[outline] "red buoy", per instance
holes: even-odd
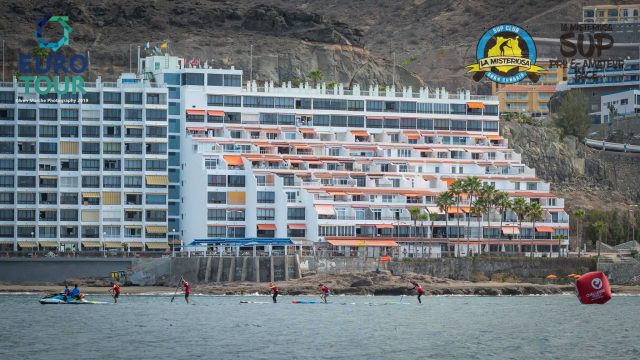
[[[581,276],[576,281],[577,296],[582,304],[604,304],[610,300],[612,296],[610,285],[606,276],[603,272],[590,272]]]

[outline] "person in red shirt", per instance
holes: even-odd
[[[120,295],[120,287],[117,281],[113,283],[112,289],[110,289],[111,294],[112,292],[112,297],[114,298],[114,302],[116,303],[118,302],[117,300]]]
[[[415,286],[409,290],[414,290],[414,288],[417,292],[417,297],[420,304],[421,304],[421,297],[424,293],[424,289],[416,282],[415,281],[411,281],[411,285],[412,284]]]
[[[188,300],[190,293],[190,286],[188,282],[183,278],[182,279],[182,285],[184,289],[185,296],[185,300],[188,305],[189,303],[189,298]]]
[[[322,300],[326,303],[327,303],[327,299],[330,294],[330,290],[327,286],[323,284],[319,284],[320,289],[323,294],[321,296]]]
[[[279,294],[279,288],[272,282],[270,282],[269,285],[270,290],[272,291],[272,295],[273,303],[277,303],[277,299],[276,299]]]

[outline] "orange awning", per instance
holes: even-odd
[[[187,127],[186,129],[189,131],[206,131],[206,128],[200,127]]]
[[[544,226],[536,226],[536,231],[539,232],[549,233],[553,232],[553,228],[552,227]]]
[[[399,246],[395,241],[391,240],[359,239],[347,240],[335,240],[327,240],[331,245],[336,246],[356,246],[379,247],[395,247]]]
[[[335,214],[335,210],[333,206],[334,205],[322,204],[320,205],[315,205],[316,210],[318,213],[318,215],[333,215]]]
[[[379,229],[393,229],[394,227],[393,225],[389,224],[376,224],[375,227]]]
[[[447,183],[450,187],[457,179],[453,178],[441,178],[440,180]]]
[[[480,102],[467,102],[467,107],[471,109],[484,109],[484,104]]]
[[[305,134],[312,134],[317,132],[312,128],[300,128],[299,131],[300,133]]]
[[[510,226],[510,227],[503,226],[501,229],[503,234],[508,235],[516,235],[520,233],[519,228],[514,226]]]
[[[225,161],[228,165],[237,166],[243,166],[243,162],[241,156],[229,155],[227,155],[223,157]]]
[[[431,175],[423,175],[423,179],[426,180],[435,180],[436,178],[435,176]]]
[[[213,116],[224,116],[224,112],[223,111],[213,110],[208,110],[207,113],[208,115]]]
[[[420,135],[416,134],[409,134],[405,135],[407,139],[412,140],[418,140],[420,139]]]
[[[369,135],[367,131],[359,130],[352,130],[351,133],[355,136],[357,136],[368,137]]]
[[[187,115],[205,115],[205,110],[201,110],[189,109],[186,111]]]
[[[276,225],[274,224],[258,224],[257,227],[258,230],[276,230]]]
[[[367,119],[370,120],[383,120],[384,118],[385,117],[377,116],[367,116]]]
[[[503,140],[504,138],[502,136],[498,135],[486,135],[486,138],[490,140]]]
[[[469,206],[461,206],[459,210],[461,211],[458,211],[458,208],[454,206],[453,206],[448,209],[448,213],[450,214],[467,213],[471,210]]]
[[[291,229],[298,229],[303,230],[301,229],[306,229],[306,225],[304,224],[288,224],[288,228]]]

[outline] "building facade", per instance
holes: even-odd
[[[635,23],[640,23],[640,4],[626,4],[622,5],[614,4],[608,4],[606,5],[599,5],[583,6],[583,23],[606,24]]]
[[[492,82],[492,95],[497,96],[500,106],[500,113],[518,113],[527,114],[535,117],[549,115],[548,101],[556,91],[556,85],[560,82],[567,80],[565,67],[559,66],[550,66],[548,60],[542,60],[537,63],[546,70],[540,72],[538,81],[535,83],[527,79],[516,84],[501,84]]]
[[[627,90],[601,96],[601,107],[603,110],[601,113],[601,119],[600,123],[604,124],[613,122],[612,116],[635,116],[640,113],[640,90]]]
[[[416,94],[409,88],[383,92],[375,86],[363,91],[356,85],[351,89],[284,85],[279,88],[268,82],[261,88],[254,82],[242,83],[242,71],[186,67],[168,57],[150,57],[143,60],[146,75],[166,84],[169,90],[169,133],[179,137],[180,148],[174,150],[179,160],[175,185],[179,199],[179,217],[169,228],[187,244],[192,242],[202,246],[219,244],[224,241],[256,245],[287,238],[296,243],[327,245],[342,255],[352,255],[365,250],[372,256],[391,253],[403,256],[437,256],[447,251],[461,254],[508,251],[521,246],[535,253],[558,253],[559,246],[565,249],[568,242],[555,240],[559,235],[568,236],[568,217],[563,208],[563,200],[550,193],[549,185],[535,176],[535,171],[521,163],[520,158],[499,134],[498,101],[493,97],[472,96],[467,91],[451,94],[442,89],[420,89]],[[447,189],[455,179],[475,176],[499,189],[541,204],[546,218],[534,227],[526,222],[521,232],[511,211],[500,222],[500,215],[492,213],[488,218],[470,214],[468,199],[459,208],[443,213],[435,204],[436,196]],[[438,215],[436,221],[418,225],[410,216],[409,209],[416,208]]]
[[[17,82],[1,84],[0,93],[0,243],[3,250],[13,251],[30,249],[80,251],[116,249],[120,251],[167,249],[167,88],[143,80],[130,73],[112,83],[105,82],[85,83],[86,94],[37,95],[32,88],[29,95],[25,92],[24,85]]]

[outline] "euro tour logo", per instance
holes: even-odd
[[[62,53],[55,53],[64,45],[69,45],[69,35],[73,30],[68,21],[68,16],[54,16],[50,14],[38,20],[35,35],[39,48],[48,49],[46,57],[35,54],[19,54],[18,70],[20,74],[19,80],[24,81],[25,93],[29,95],[32,85],[38,95],[48,94],[53,91],[59,95],[69,93],[85,93],[84,80],[80,75],[86,71],[88,64],[88,57],[82,54],[75,54],[67,58]],[[58,23],[62,28],[64,33],[61,38],[56,41],[47,41],[44,36],[44,26],[49,23]],[[49,72],[57,74],[50,77]],[[64,75],[63,82],[60,78]],[[72,77],[66,74],[73,74]]]

